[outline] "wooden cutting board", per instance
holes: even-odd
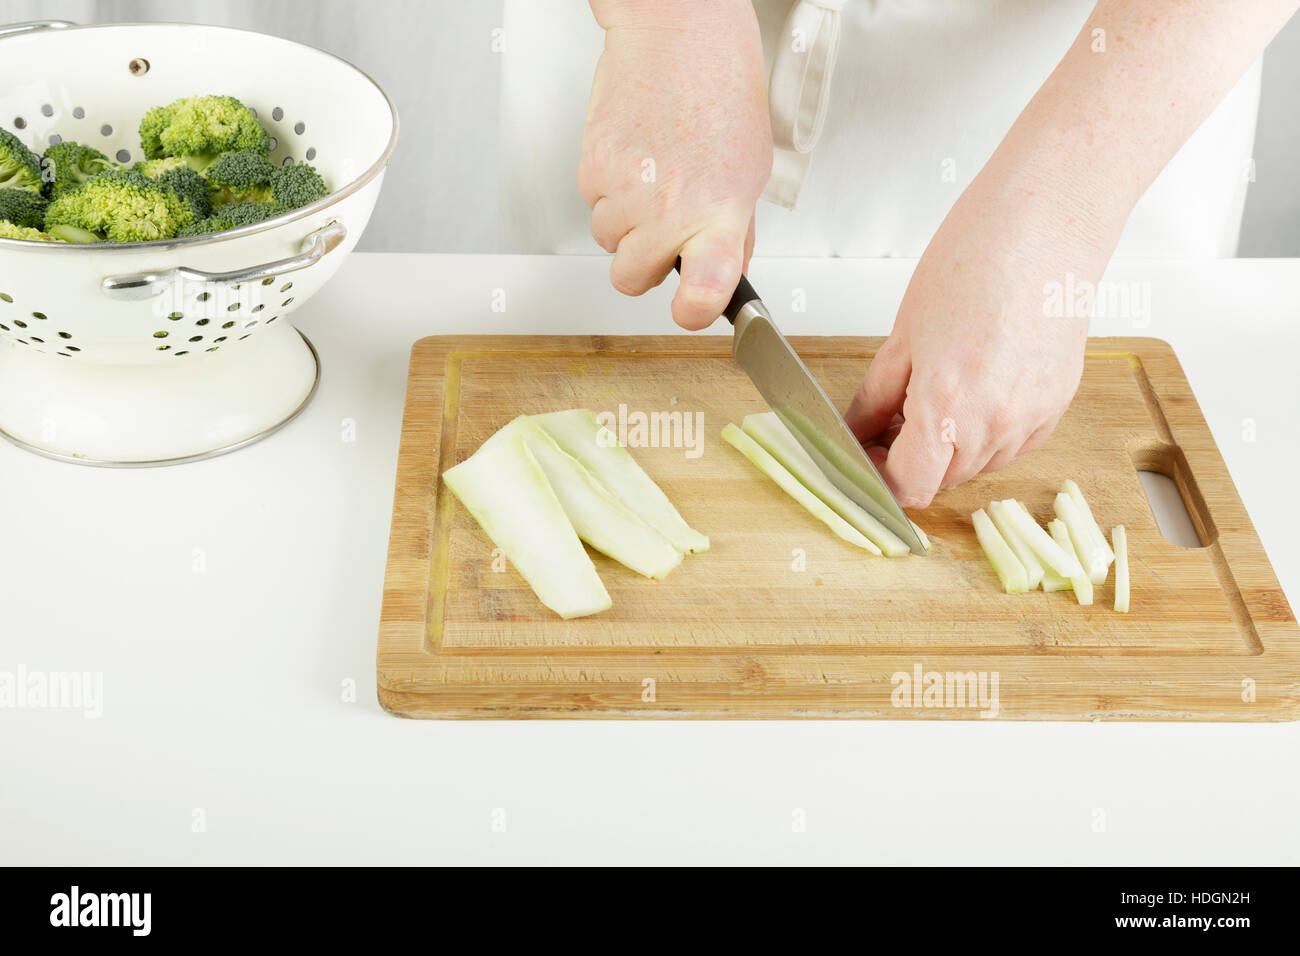
[[[1300,716],[1300,631],[1176,358],[1167,344],[1155,339],[1092,339],[1079,393],[1049,442],[1002,471],[945,493],[915,519],[931,536],[929,557],[874,558],[834,537],[720,438],[720,428],[766,406],[731,356],[729,337],[455,337],[424,338],[412,350],[378,650],[378,694],[385,709],[407,717],[762,717],[1290,720]],[[656,414],[669,443],[691,444],[671,426],[702,421],[702,446],[631,449],[692,525],[712,538],[711,551],[690,557],[662,583],[644,579],[601,555],[592,555],[615,605],[603,614],[565,622],[543,607],[438,477],[470,454],[495,430],[518,414],[581,407],[618,414],[621,404],[632,427],[637,413]],[[1081,483],[1103,528],[1128,528],[1133,601],[1129,615],[1113,612],[1113,575],[1098,589],[1094,606],[1079,607],[1070,592],[1005,596],[976,541],[968,514],[993,498],[1019,497],[1045,522],[1063,478]],[[880,339],[804,337],[793,343],[834,401],[844,408]],[[1163,539],[1140,485],[1138,469],[1162,472],[1176,480],[1203,544],[1182,548]]]

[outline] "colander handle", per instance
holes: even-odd
[[[47,29],[64,29],[78,25],[74,22],[62,20],[42,20],[0,25],[0,38]]]
[[[123,301],[138,301],[150,299],[174,288],[178,282],[223,286],[250,283],[305,269],[315,264],[341,244],[348,234],[342,222],[335,220],[305,238],[299,255],[230,272],[214,273],[179,267],[162,272],[106,277],[101,284],[102,293],[111,298]]]

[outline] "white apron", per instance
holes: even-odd
[[[951,206],[990,156],[1015,119],[1070,46],[1094,5],[1093,0],[804,0],[796,22],[820,35],[823,44],[797,65],[779,62],[772,83],[775,137],[792,148],[777,151],[774,176],[757,213],[756,255],[878,257],[918,257]],[[601,254],[589,232],[589,214],[574,183],[592,74],[604,40],[585,0],[505,0],[505,43],[501,120],[501,252]],[[1115,255],[1125,258],[1213,258],[1235,256],[1251,162],[1260,85],[1258,61],[1172,161],[1136,206]],[[755,0],[769,73],[794,5],[791,0]],[[818,65],[829,66],[829,97],[815,79]],[[838,57],[824,44],[838,26]],[[807,62],[813,79],[800,83]],[[819,123],[817,104],[826,106]]]

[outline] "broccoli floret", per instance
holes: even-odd
[[[204,177],[210,184],[212,205],[216,210],[229,203],[248,202],[266,202],[272,200],[272,179],[276,172],[276,168],[265,154],[253,151],[225,152],[204,171]]]
[[[6,130],[0,129],[0,188],[16,188],[38,193],[42,190],[40,158],[14,135]]]
[[[189,168],[184,159],[177,157],[165,157],[157,159],[138,161],[131,169],[156,181],[161,175],[169,170],[181,167]]]
[[[254,224],[281,214],[286,210],[276,202],[239,202],[225,205],[208,218],[183,229],[180,234],[183,237],[211,234]]]
[[[198,172],[203,172],[210,163],[223,152],[244,150],[270,154],[270,137],[250,109],[232,97],[211,95],[183,98],[171,104],[150,110],[141,122],[139,133],[146,158],[181,157]]]
[[[207,217],[213,212],[208,182],[180,159],[165,158],[136,163],[134,170],[158,182],[181,198],[191,212],[182,228]]]
[[[120,167],[105,155],[94,148],[71,141],[65,141],[48,147],[42,160],[42,177],[44,181],[44,195],[51,200],[73,189],[102,172]]]
[[[55,242],[62,241],[38,229],[19,226],[7,221],[0,221],[0,238],[33,241],[40,241]]]
[[[288,209],[295,209],[325,197],[330,193],[324,180],[312,165],[303,163],[277,167],[273,167],[271,186],[272,198]]]
[[[47,203],[41,196],[27,190],[14,188],[2,188],[0,192],[0,219],[18,227],[40,229],[44,226]]]
[[[108,170],[52,202],[46,211],[46,229],[54,236],[72,241],[108,240],[115,242],[139,242],[172,238],[183,228],[193,222],[193,212],[180,197],[160,184],[134,171]]]

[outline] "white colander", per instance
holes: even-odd
[[[141,159],[137,124],[150,107],[195,94],[230,94],[252,107],[272,135],[274,162],[309,161],[333,189],[329,197],[271,220],[217,236],[140,243],[84,245],[0,240],[0,434],[23,447],[57,458],[96,465],[170,464],[229,451],[262,437],[291,420],[308,402],[319,378],[319,363],[312,347],[293,326],[291,315],[335,273],[369,221],[398,134],[397,113],[381,87],[352,65],[322,51],[267,35],[185,23],[76,26],[58,21],[0,26],[0,123],[39,153],[61,137],[93,146],[124,164]]]

